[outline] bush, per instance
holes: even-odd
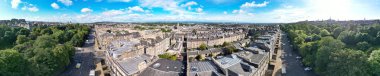
[[[168,53],[164,53],[166,54],[157,55],[160,57],[158,58],[162,58],[166,59],[170,58],[171,55]]]
[[[201,61],[205,60],[205,56],[203,55],[197,55],[197,57],[196,58]]]
[[[169,59],[169,60],[173,60],[173,61],[177,60],[177,56],[176,55],[172,55]]]
[[[207,49],[207,45],[203,43],[197,48],[200,50],[206,50]]]
[[[177,58],[176,54],[172,55],[168,54],[170,53],[167,53],[159,55],[158,54],[159,58],[160,58],[172,60],[174,61],[178,59]]]

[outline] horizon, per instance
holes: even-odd
[[[302,21],[306,21],[326,20],[330,19],[342,21],[353,20],[369,20],[380,19],[380,14],[376,14],[380,11],[380,0],[320,0],[316,1],[312,0],[290,0],[286,1],[280,0],[241,0],[237,1],[223,0],[204,0],[200,1],[192,0],[157,0],[153,1],[149,0],[60,0],[38,1],[14,0],[0,0],[0,12],[4,12],[0,16],[0,20],[9,20],[14,18],[19,19],[25,19],[29,21],[60,22],[86,23],[105,22],[207,22],[236,23],[289,23]]]

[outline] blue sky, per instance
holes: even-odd
[[[78,22],[82,23],[91,22],[109,21],[118,22],[138,22],[161,21],[196,21],[219,22],[248,22],[259,23],[282,22],[293,22],[305,20],[325,20],[330,18],[340,20],[376,19],[380,19],[380,0],[0,0],[0,19],[5,20],[3,19],[21,18],[34,21],[70,22]]]

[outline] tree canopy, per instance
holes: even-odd
[[[90,29],[88,26],[81,25],[77,24],[76,25],[68,24],[69,25],[57,26],[37,26],[30,30],[22,28],[5,26],[1,25],[0,28],[0,45],[10,45],[5,47],[0,46],[0,76],[52,76],[56,72],[65,68],[65,66],[69,65],[71,59],[75,52],[75,47],[80,46],[84,43],[84,39],[88,33]],[[5,48],[9,48],[10,49],[2,50]]]
[[[380,70],[377,69],[380,68],[379,60],[380,55],[378,50],[373,49],[379,49],[380,43],[380,26],[378,23],[370,24],[352,24],[344,26],[337,23],[317,23],[299,22],[297,23],[283,24],[280,29],[286,32],[293,46],[294,50],[298,51],[302,58],[302,63],[306,66],[313,67],[315,72],[320,75],[325,76],[368,76],[372,75],[375,76],[380,75]]]

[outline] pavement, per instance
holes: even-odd
[[[282,35],[281,46],[282,44],[283,54],[284,58],[282,59],[283,63],[283,66],[287,67],[286,68],[286,74],[283,74],[283,76],[319,76],[312,71],[305,71],[304,68],[306,68],[306,67],[302,65],[301,60],[302,59],[298,59],[295,57],[300,56],[298,53],[291,48],[290,42],[288,38],[284,32]]]
[[[281,71],[282,65],[282,61],[281,57],[283,49],[282,51],[281,46],[282,45],[278,45],[277,53],[276,54],[276,58],[275,62],[271,62],[272,65],[273,63],[274,67],[273,71],[270,72],[270,74],[273,74],[271,75],[266,75],[269,76],[281,76],[281,73],[282,69]],[[279,37],[280,39],[278,43],[275,44],[282,44],[281,41],[281,37]],[[279,35],[281,35],[280,33]]]
[[[94,46],[94,41],[95,37],[93,32],[91,32],[85,42],[84,46],[82,47],[75,47],[80,49],[81,50],[77,50],[75,53],[73,61],[71,61],[70,65],[66,67],[66,69],[59,75],[62,76],[89,76],[89,71],[95,69],[94,58],[95,56],[93,52],[95,51]],[[79,62],[81,62],[81,67],[79,68],[75,68],[75,65]]]

